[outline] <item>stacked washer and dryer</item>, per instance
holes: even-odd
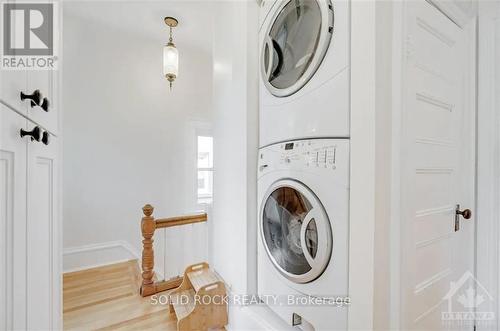
[[[331,305],[331,298],[348,296],[349,178],[350,57],[350,10],[348,1],[310,0],[266,0],[261,3],[259,40],[261,46],[260,69],[260,143],[258,173],[258,294],[285,321],[306,330],[347,329],[347,306]],[[269,300],[269,295],[277,295],[278,301]]]

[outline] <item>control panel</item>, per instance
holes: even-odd
[[[299,162],[307,166],[311,166],[335,169],[336,153],[336,145],[333,144],[325,146],[322,144],[315,144],[314,140],[309,140],[307,141],[299,141],[280,144],[280,149],[282,150],[280,159],[280,163],[286,163]]]
[[[299,140],[291,142],[280,143],[261,149],[259,153],[259,164],[260,172],[269,167],[278,168],[314,168],[334,170],[337,169],[340,155],[345,154],[345,150],[348,145],[348,141],[344,139],[310,139],[308,140]]]

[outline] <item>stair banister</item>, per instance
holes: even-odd
[[[178,287],[182,281],[182,277],[179,276],[169,280],[157,281],[154,280],[154,262],[153,237],[156,229],[158,229],[184,225],[198,223],[207,221],[207,213],[200,213],[188,215],[157,219],[155,220],[153,216],[154,207],[148,203],[142,208],[144,216],[143,215],[141,222],[141,230],[143,238],[142,243],[143,243],[142,260],[141,266],[142,270],[142,282],[140,290],[140,293],[143,297]]]

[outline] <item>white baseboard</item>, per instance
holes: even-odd
[[[140,254],[135,248],[126,241],[120,240],[121,241],[116,241],[93,244],[69,248],[65,248],[63,251],[63,271],[64,273],[77,271],[110,264],[122,262],[135,259],[140,259]]]

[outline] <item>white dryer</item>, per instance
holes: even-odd
[[[296,324],[320,330],[347,329],[347,308],[346,301],[332,302],[333,298],[346,298],[348,294],[348,236],[349,224],[348,220],[349,178],[349,139],[312,139],[292,141],[276,144],[260,149],[259,154],[258,195],[258,294],[279,316],[292,325]],[[273,296],[277,296],[278,301],[268,300]]]
[[[261,3],[260,19],[262,23],[259,31],[260,51],[260,147],[287,140],[321,137],[349,137],[350,45],[350,11],[348,1],[312,0],[277,0],[273,2],[268,0]]]

